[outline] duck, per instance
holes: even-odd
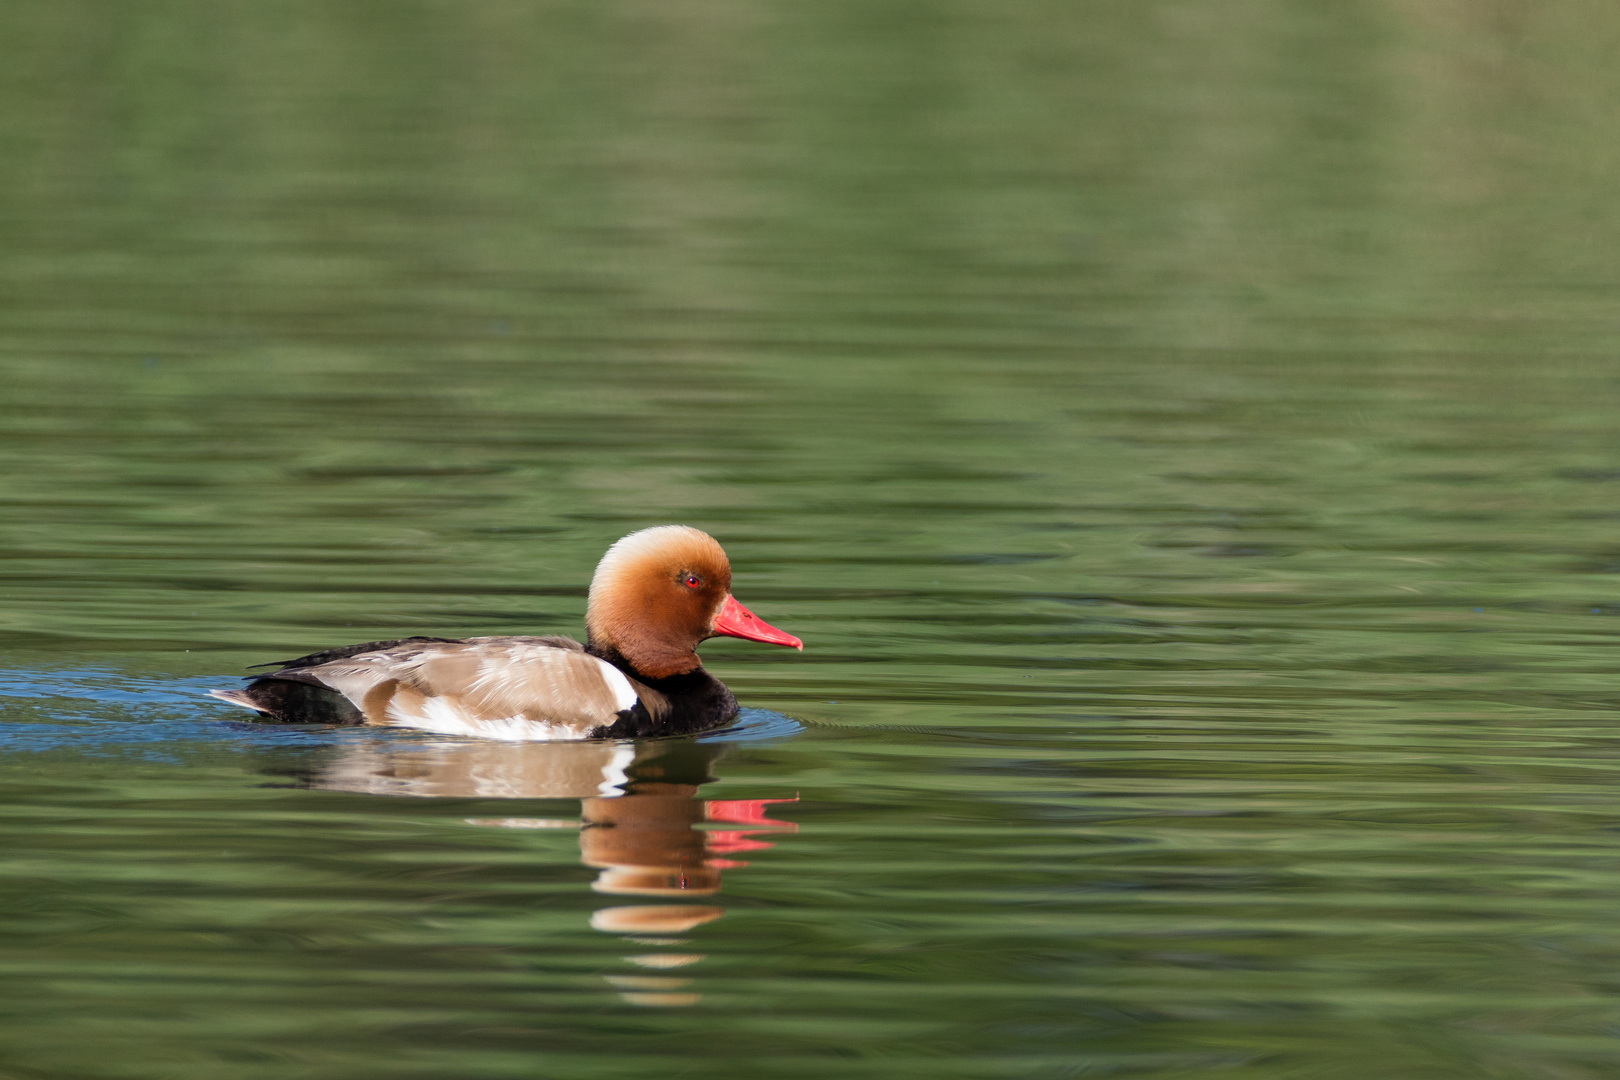
[[[723,635],[803,650],[802,640],[763,621],[731,595],[731,565],[721,545],[705,532],[685,525],[662,525],[633,532],[612,544],[597,565],[588,590],[585,644],[563,636],[411,637],[332,648],[274,664],[278,670],[251,676],[243,689],[209,691],[211,696],[278,722],[389,726],[509,741],[623,739],[688,734],[726,726],[740,711],[734,693],[704,669],[695,649],[705,639]]]

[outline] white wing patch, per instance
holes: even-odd
[[[615,697],[615,703],[620,711],[631,709],[636,705],[639,699],[629,680],[620,670],[604,660],[593,657],[598,665],[602,668],[604,680]]]

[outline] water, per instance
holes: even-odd
[[[0,1075],[23,1078],[1037,1077],[1606,1077],[1620,1068],[1620,742],[1616,742],[1620,462],[1620,211],[1613,196],[1620,15],[1605,5],[1296,4],[613,3],[89,5],[19,2],[0,11]],[[594,559],[623,532],[674,520],[711,530],[732,554],[738,598],[808,644],[803,654],[721,639],[704,656],[749,709],[737,729],[698,740],[601,747],[498,747],[407,733],[264,727],[201,695],[254,663],[397,634],[577,633]]]

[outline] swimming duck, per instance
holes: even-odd
[[[242,690],[211,690],[212,696],[285,722],[387,725],[507,740],[573,740],[683,734],[722,726],[736,717],[739,705],[727,687],[704,670],[694,649],[707,637],[730,636],[803,649],[801,640],[762,621],[730,595],[730,564],[718,541],[695,528],[672,525],[639,530],[613,543],[597,566],[588,593],[585,645],[565,637],[494,636],[459,639],[416,637],[334,648],[283,662],[277,671],[257,676]]]

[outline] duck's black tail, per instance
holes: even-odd
[[[359,710],[342,695],[328,687],[307,682],[273,678],[258,678],[241,690],[211,690],[210,696],[257,712],[266,719],[280,722],[337,725],[363,724],[363,717]]]

